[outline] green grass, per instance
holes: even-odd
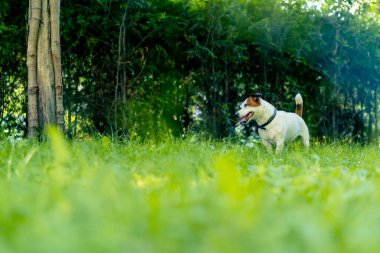
[[[79,142],[66,142],[53,131],[50,142],[38,143],[26,141],[0,143],[0,252],[71,252],[163,252],[219,252],[377,252],[380,248],[380,163],[379,148],[374,146],[350,146],[338,143],[334,144],[315,145],[306,153],[297,144],[287,148],[281,156],[270,155],[259,147],[250,148],[234,144],[205,140],[190,137],[184,140],[169,140],[164,143],[141,143],[134,141],[115,143],[106,138]]]

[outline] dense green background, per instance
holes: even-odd
[[[61,29],[64,88],[64,100],[67,118],[67,136],[78,138],[93,134],[108,134],[139,138],[165,138],[169,136],[178,136],[186,132],[201,132],[216,137],[234,136],[236,120],[233,115],[240,101],[254,91],[261,91],[266,99],[279,108],[286,110],[294,110],[293,96],[299,91],[304,96],[305,104],[304,116],[313,136],[352,139],[362,141],[373,140],[379,136],[378,124],[380,61],[379,5],[374,1],[327,1],[319,8],[310,8],[310,1],[260,0],[215,0],[211,1],[177,0],[150,1],[146,0],[120,1],[71,0],[62,2]],[[2,136],[24,135],[26,110],[26,46],[28,1],[0,0],[0,123]]]

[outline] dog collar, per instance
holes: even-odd
[[[273,115],[269,118],[267,122],[261,125],[256,124],[258,125],[256,127],[263,130],[267,130],[266,129],[265,127],[271,123],[276,116],[277,112],[277,110],[275,107]]]

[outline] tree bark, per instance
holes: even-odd
[[[39,129],[38,116],[38,93],[37,70],[37,48],[39,29],[41,21],[41,0],[29,0],[29,31],[28,38],[27,57],[28,79],[28,137],[31,138],[37,137]]]
[[[50,125],[56,123],[55,110],[56,106],[55,101],[55,86],[53,66],[51,54],[50,37],[50,20],[48,0],[42,0],[42,20],[40,28],[38,40],[37,59],[37,77],[39,89],[39,117],[40,127],[43,128],[47,125]]]
[[[64,119],[63,96],[63,91],[61,65],[61,55],[60,32],[60,19],[59,21],[60,13],[60,0],[50,0],[50,14],[51,36],[51,43],[52,57],[54,73],[56,104],[56,122],[58,127],[63,131],[64,129]]]
[[[38,137],[41,133],[40,131],[45,129],[49,125],[56,124],[60,129],[64,130],[63,91],[61,69],[60,35],[59,26],[60,0],[29,0],[29,7],[30,10],[27,61],[28,71],[28,137],[33,138]]]

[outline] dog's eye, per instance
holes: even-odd
[[[247,107],[249,105],[245,104],[244,103],[244,107]]]

